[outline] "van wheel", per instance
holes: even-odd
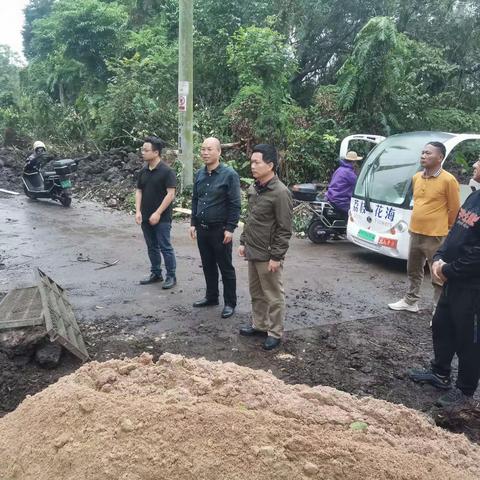
[[[62,206],[65,207],[70,207],[72,200],[71,196],[67,194],[62,194],[59,198],[59,200]]]
[[[311,222],[308,228],[307,236],[312,242],[317,244],[326,243],[329,237],[329,234],[326,229],[324,225],[319,219],[315,221]]]

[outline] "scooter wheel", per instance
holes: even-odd
[[[60,196],[59,199],[60,202],[63,207],[68,207],[71,205],[72,199],[70,195],[64,194]]]
[[[317,220],[310,223],[307,233],[308,238],[314,243],[319,244],[327,242],[329,235],[324,225],[321,221]]]

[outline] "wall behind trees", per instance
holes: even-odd
[[[206,135],[217,135],[225,142],[240,142],[242,148],[238,155],[239,167],[243,163],[254,142],[274,142],[282,153],[286,181],[324,180],[334,166],[340,138],[353,131],[383,134],[422,129],[480,133],[480,5],[478,1],[424,0],[195,0],[194,72],[195,138],[198,143]],[[177,138],[176,113],[178,6],[177,0],[31,0],[25,11],[24,47],[28,65],[23,67],[7,48],[0,48],[0,128],[30,141],[39,138],[57,147],[81,150],[102,149],[122,145],[135,145],[146,133],[156,133],[175,147]]]

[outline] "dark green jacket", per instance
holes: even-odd
[[[275,175],[265,187],[250,186],[247,193],[249,213],[240,240],[241,245],[245,245],[246,259],[253,261],[267,261],[271,259],[277,261],[283,260],[288,249],[292,231],[293,202],[291,194],[287,187]]]

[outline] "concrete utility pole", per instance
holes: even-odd
[[[192,185],[193,181],[193,0],[179,0],[179,59],[178,82],[178,110],[179,108],[178,127],[179,134],[178,141],[179,156],[183,166],[183,188]]]

